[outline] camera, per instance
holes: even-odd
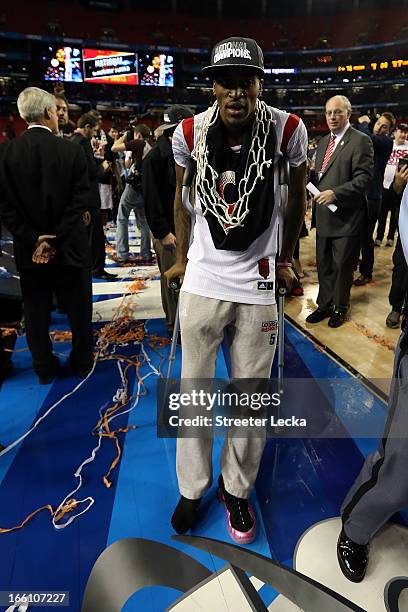
[[[402,171],[401,170],[408,165],[408,157],[404,157],[400,159],[399,158],[398,167],[398,171]]]
[[[137,125],[138,121],[138,120],[137,116],[132,116],[129,118],[129,122],[125,129],[126,137],[126,141],[130,141],[134,139],[134,134],[133,130],[136,125]]]

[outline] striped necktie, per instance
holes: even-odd
[[[320,172],[323,173],[325,170],[329,162],[333,152],[335,145],[335,140],[336,138],[334,134],[332,134],[329,140],[327,148],[324,157]]]

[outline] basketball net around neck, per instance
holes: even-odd
[[[242,226],[244,220],[250,211],[249,206],[249,199],[258,182],[265,179],[263,175],[264,169],[269,169],[273,163],[274,159],[265,159],[267,138],[274,122],[270,108],[262,101],[258,99],[255,108],[255,118],[252,129],[251,142],[244,175],[238,185],[238,198],[233,209],[220,195],[217,190],[217,182],[219,175],[208,161],[207,133],[209,128],[217,122],[219,115],[219,109],[217,101],[206,111],[201,130],[198,136],[194,156],[197,162],[197,189],[201,202],[204,215],[208,212],[216,218],[226,234],[235,227]],[[205,177],[209,170],[210,178]]]

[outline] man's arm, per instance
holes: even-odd
[[[168,224],[164,210],[158,186],[160,179],[161,181],[160,173],[156,172],[158,160],[153,160],[149,154],[143,161],[142,172],[142,189],[146,216],[149,227],[154,237],[161,240],[168,236],[172,231]],[[163,171],[163,169],[160,165],[160,170]]]
[[[176,263],[165,274],[168,282],[177,277],[181,278],[184,276],[187,260],[187,254],[189,246],[190,228],[190,216],[183,206],[182,199],[182,185],[185,168],[176,164],[176,188],[174,204],[174,212],[176,236],[177,241],[176,252]]]
[[[281,252],[278,261],[290,261],[293,255],[294,248],[299,237],[306,210],[306,161],[299,166],[290,168],[290,176],[289,195],[285,214],[283,238]]]
[[[105,160],[100,164],[97,163],[95,159],[90,141],[87,138],[83,143],[83,148],[86,158],[87,163],[89,180],[93,181],[101,179],[109,168],[109,163]]]
[[[76,145],[75,157],[73,166],[72,181],[72,189],[70,201],[64,211],[55,232],[56,237],[52,244],[56,249],[60,249],[71,236],[77,225],[83,213],[88,209],[89,201],[89,185],[87,165],[85,155],[82,148]]]
[[[392,151],[392,141],[390,137],[384,134],[375,135],[371,132],[369,128],[370,118],[366,115],[365,115],[358,118],[358,124],[357,129],[368,136],[371,140],[373,144],[375,154],[389,157]]]
[[[119,138],[115,141],[114,142],[111,148],[111,152],[118,153],[123,152],[126,150],[126,146],[127,134],[125,133],[124,135]]]

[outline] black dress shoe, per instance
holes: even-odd
[[[118,275],[116,274],[108,273],[108,272],[104,270],[101,272],[97,273],[93,273],[93,277],[98,279],[107,280],[111,280],[116,279]]]
[[[348,538],[344,530],[342,530],[339,537],[337,545],[337,555],[339,564],[342,572],[347,579],[355,583],[361,582],[365,575],[368,562],[368,553],[369,549],[368,545],[360,545]]]
[[[39,382],[42,385],[50,384],[55,378],[58,372],[60,366],[60,362],[58,358],[53,354],[53,360],[51,364],[47,367],[36,371],[38,376]]]
[[[322,310],[319,306],[315,311],[310,314],[306,319],[306,322],[314,324],[314,323],[318,323],[331,316],[331,312],[328,311],[323,309]]]
[[[337,328],[341,326],[347,319],[347,313],[345,312],[335,310],[331,316],[328,322],[328,326],[332,328]]]

